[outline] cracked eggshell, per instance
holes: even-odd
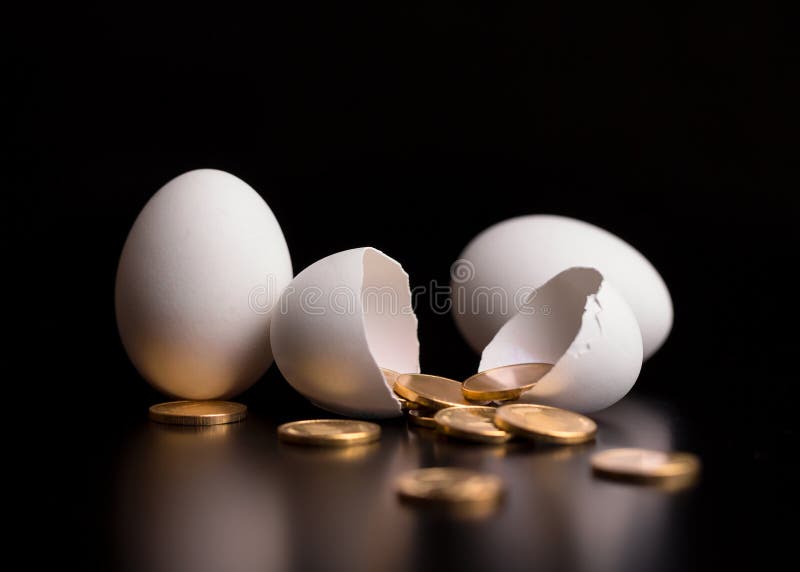
[[[291,386],[321,408],[340,414],[361,417],[379,418],[399,416],[401,412],[399,401],[385,380],[380,366],[404,373],[419,373],[419,343],[417,337],[417,320],[412,310],[408,276],[399,263],[374,248],[367,247],[343,251],[319,260],[298,274],[284,291],[271,325],[272,348],[278,367]]]
[[[454,317],[459,330],[476,352],[480,352],[509,317],[510,313],[490,312],[483,306],[473,307],[473,302],[482,290],[489,292],[502,291],[511,297],[522,288],[530,288],[545,282],[560,272],[571,267],[592,267],[600,271],[622,294],[636,315],[642,333],[645,359],[654,354],[667,338],[673,323],[673,307],[669,292],[660,274],[644,256],[629,244],[604,229],[576,219],[552,215],[529,215],[506,220],[489,227],[471,241],[460,256],[461,276],[457,274],[458,267],[454,268],[453,285],[455,308]]]
[[[143,377],[163,393],[183,399],[225,399],[240,393],[261,377],[272,362],[269,335],[270,314],[280,292],[293,277],[288,248],[279,224],[265,201],[245,182],[226,172],[203,168],[185,173],[169,181],[147,202],[131,228],[120,257],[115,286],[115,306],[118,329],[127,354]]]
[[[643,356],[642,338],[635,315],[625,299],[597,270],[590,268],[570,268],[556,276],[540,287],[518,314],[509,319],[484,349],[479,367],[480,371],[507,365],[534,362],[545,362],[556,364],[533,388],[522,395],[518,402],[545,404],[581,412],[592,412],[608,407],[625,396],[634,384],[640,372]]]

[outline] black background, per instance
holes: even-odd
[[[34,11],[7,21],[16,32],[5,54],[9,102],[5,106],[10,169],[4,170],[11,199],[4,241],[17,271],[6,275],[6,284],[19,291],[8,309],[24,318],[15,334],[27,372],[15,388],[55,415],[25,431],[15,445],[82,492],[82,471],[61,471],[74,462],[69,446],[69,419],[92,411],[101,427],[78,463],[98,467],[119,429],[113,420],[137,415],[160,397],[140,379],[121,348],[114,321],[113,288],[117,260],[129,228],[147,199],[169,179],[192,168],[213,167],[234,173],[262,193],[283,227],[296,272],[332,252],[359,246],[375,246],[401,262],[415,284],[448,280],[449,267],[472,236],[491,224],[522,213],[557,213],[584,219],[614,232],[645,254],[661,272],[673,295],[676,319],[668,343],[644,366],[646,375],[634,391],[668,401],[690,418],[696,431],[686,446],[701,453],[714,486],[703,490],[700,512],[716,526],[698,530],[697,562],[759,560],[779,549],[777,521],[795,512],[790,459],[798,447],[794,405],[797,305],[792,266],[797,240],[796,224],[798,63],[789,15],[766,5],[724,9],[669,5],[618,11],[606,5],[592,7],[449,3],[416,6],[376,2],[364,8],[330,2],[324,7],[277,5],[249,11],[190,3],[146,10],[139,4]],[[458,378],[473,372],[478,362],[449,319],[419,308],[422,369]],[[103,544],[103,501],[88,494],[75,522],[55,491],[47,506],[61,515],[59,541],[78,551]],[[273,369],[241,398],[256,409],[300,412],[307,407]]]

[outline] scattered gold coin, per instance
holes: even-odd
[[[149,417],[156,422],[180,425],[204,426],[231,423],[240,421],[246,417],[247,407],[239,403],[223,401],[172,401],[153,405],[149,409]]]
[[[479,505],[493,504],[500,500],[503,490],[503,484],[500,478],[494,475],[458,468],[440,468],[416,469],[403,474],[398,479],[396,485],[399,496],[405,500],[433,505]]]
[[[406,416],[408,421],[412,424],[419,426],[433,429],[437,428],[437,423],[433,416],[433,414],[430,410],[420,409],[407,410]]]
[[[315,419],[286,423],[278,427],[278,437],[283,441],[298,444],[325,446],[347,446],[358,445],[378,440],[381,433],[380,426],[374,423],[355,420],[333,419]]]
[[[470,407],[453,407],[440,410],[434,415],[434,420],[441,432],[449,436],[485,443],[503,443],[511,439],[511,434],[497,427],[493,422],[496,409],[492,407],[472,406]]]
[[[526,363],[493,368],[476,374],[467,379],[463,384],[462,391],[465,397],[472,401],[504,401],[516,399],[524,392],[534,387],[538,381],[552,369],[553,365],[548,363]]]
[[[602,451],[593,455],[591,462],[593,470],[598,474],[609,477],[641,482],[692,481],[700,472],[700,462],[696,455],[682,452],[667,452],[636,448],[620,448]]]
[[[462,392],[462,383],[445,377],[422,374],[401,374],[396,379],[393,388],[398,395],[408,400],[433,409],[442,409],[447,407],[476,405],[466,400]]]
[[[597,429],[595,422],[587,417],[577,413],[549,406],[530,404],[510,404],[500,406],[496,411],[494,422],[498,427],[517,435],[544,442],[563,444],[574,444],[589,441],[595,437]]]

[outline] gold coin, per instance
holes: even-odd
[[[446,435],[484,443],[503,443],[511,439],[511,434],[497,427],[493,422],[496,409],[492,407],[472,406],[470,407],[453,407],[440,410],[435,414],[434,419],[440,431]]]
[[[231,423],[239,421],[246,417],[247,407],[239,403],[223,401],[175,401],[156,404],[149,408],[149,417],[156,422],[180,425],[204,426]]]
[[[595,422],[587,417],[577,413],[549,406],[530,404],[507,404],[497,408],[494,421],[498,427],[517,435],[544,442],[563,444],[574,444],[589,441],[595,437],[597,429]]]
[[[461,389],[462,385],[460,382],[444,377],[422,374],[401,374],[396,380],[393,387],[395,393],[406,399],[432,409],[442,409],[447,407],[476,405],[475,403],[467,401],[464,397]]]
[[[700,470],[700,461],[694,454],[679,452],[667,452],[636,448],[621,448],[602,451],[593,455],[591,462],[593,469],[596,473],[604,476],[642,482],[653,482],[693,480],[698,474]]]
[[[417,410],[408,410],[406,414],[408,421],[412,424],[423,427],[435,429],[437,427],[437,423],[429,410],[415,409]]]
[[[397,378],[400,374],[396,371],[388,368],[381,367],[380,369],[388,386],[393,387]],[[401,406],[404,411],[414,409],[418,409],[422,407],[421,405],[398,396],[398,400]]]
[[[501,498],[503,490],[502,480],[494,475],[458,468],[443,468],[439,467],[413,470],[403,474],[397,479],[396,485],[399,496],[404,500],[434,505],[483,505],[496,502]]]
[[[402,410],[406,411],[411,410],[428,409],[423,406],[419,404],[400,397],[398,396],[397,398],[400,404]]]
[[[548,363],[526,363],[493,368],[473,375],[464,382],[462,388],[463,393],[466,398],[473,401],[504,401],[516,399],[524,392],[534,387],[538,381],[552,369],[553,365]]]
[[[367,443],[378,440],[381,432],[379,425],[365,421],[336,419],[315,419],[286,423],[278,427],[278,437],[283,441],[298,444],[325,446],[349,446]]]

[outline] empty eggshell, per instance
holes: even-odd
[[[216,399],[229,398],[243,391],[259,378],[272,362],[269,335],[269,324],[274,303],[293,275],[288,249],[279,224],[264,200],[247,184],[233,175],[217,170],[203,169],[185,173],[171,180],[150,199],[136,219],[123,248],[118,267],[115,292],[116,317],[122,342],[130,358],[143,377],[164,393],[186,399]]]
[[[472,240],[462,253],[453,274],[454,318],[462,334],[475,351],[480,352],[505,322],[515,311],[513,297],[521,290],[542,284],[564,269],[581,266],[596,268],[621,292],[637,317],[642,334],[645,359],[649,357],[663,344],[671,329],[673,318],[673,307],[669,292],[660,274],[642,254],[623,240],[603,229],[579,220],[555,215],[528,215],[507,220],[489,227]],[[487,301],[498,294],[507,298],[505,310],[488,309]]]
[[[524,307],[501,328],[483,351],[479,371],[520,363],[541,362],[556,364],[533,388],[523,394],[518,401],[545,404],[581,412],[591,412],[608,407],[623,397],[633,386],[641,369],[643,353],[642,339],[636,318],[627,302],[597,270],[590,268],[571,268],[557,275],[537,290]]]
[[[391,417],[401,415],[400,403],[381,372],[381,367],[405,373],[419,373],[419,343],[417,337],[417,320],[412,310],[408,276],[397,262],[374,248],[366,247],[339,252],[317,261],[297,275],[282,294],[271,325],[272,347],[276,362],[283,375],[296,390],[320,407],[337,413],[359,417]]]

